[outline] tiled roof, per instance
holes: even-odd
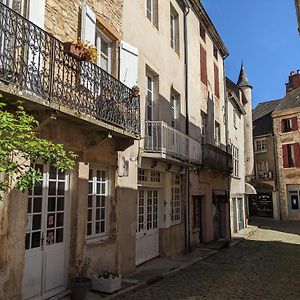
[[[277,99],[279,100],[266,101],[268,102],[262,102],[257,105],[255,109],[253,109],[252,114],[253,121],[254,121],[268,114],[273,112],[279,104],[281,100],[282,99]]]
[[[289,109],[299,107],[300,109],[300,87],[288,92],[277,107],[275,111],[277,112],[282,111]]]

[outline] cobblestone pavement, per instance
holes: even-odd
[[[170,277],[168,277],[157,283],[122,298],[123,299],[139,299],[143,300],[170,299],[245,299],[300,299],[300,223],[276,223],[272,221],[268,221],[251,236],[246,241],[242,242],[235,246],[226,249]]]

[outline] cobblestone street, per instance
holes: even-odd
[[[121,299],[239,299],[300,299],[300,223],[278,223],[274,221],[257,219],[255,221],[260,228],[245,241],[219,252],[219,253],[199,262],[185,270],[154,284],[127,296]]]

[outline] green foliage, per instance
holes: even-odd
[[[39,124],[34,117],[26,113],[24,109],[20,104],[17,109],[16,114],[5,111],[5,104],[0,102],[0,173],[6,175],[0,181],[0,200],[2,200],[1,194],[7,191],[12,178],[16,178],[16,188],[22,191],[30,189],[35,182],[39,182],[42,178],[42,174],[40,170],[36,170],[33,165],[38,160],[48,163],[61,171],[68,171],[74,167],[76,156],[73,152],[66,152],[62,144],[56,144],[48,140],[39,138],[37,130]]]

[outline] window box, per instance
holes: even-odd
[[[68,42],[64,43],[64,52],[68,54],[74,58],[79,61],[86,61],[87,59],[85,51],[83,47],[75,44],[72,42]]]

